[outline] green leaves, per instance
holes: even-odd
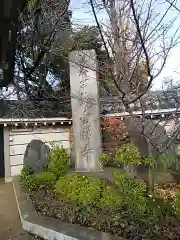
[[[148,166],[152,168],[155,168],[156,166],[156,162],[154,158],[150,157],[145,157],[147,158],[143,158],[141,161],[142,164],[146,166]]]
[[[101,205],[102,208],[109,208],[114,209],[118,208],[122,206],[122,199],[120,193],[115,189],[111,186],[105,185],[102,192]]]
[[[35,6],[36,4],[36,0],[28,0],[28,10],[32,10]]]
[[[22,179],[32,174],[33,174],[33,170],[29,167],[25,167],[21,170],[20,179]]]
[[[106,207],[109,208],[113,208],[117,207],[121,205],[121,198],[117,191],[112,187],[107,185],[103,182],[97,179],[93,179],[89,177],[76,174],[72,173],[74,174],[68,174],[64,177],[60,178],[56,184],[55,190],[57,195],[62,198],[66,200],[70,200],[71,202],[75,202],[76,204],[81,205],[102,208]]]
[[[54,144],[53,148],[50,153],[49,165],[48,166],[48,171],[53,173],[54,174],[55,174],[57,179],[62,176],[63,176],[67,173],[68,169],[68,154],[67,150],[62,147],[56,146]]]
[[[49,189],[49,188],[53,188],[56,181],[56,175],[52,173],[48,172],[43,172],[36,175],[38,185],[41,187]]]
[[[123,204],[129,208],[130,209],[131,209],[134,214],[139,216],[144,214],[146,210],[147,202],[145,195],[146,191],[146,184],[136,179],[132,176],[127,173],[117,172],[114,173],[115,183],[118,185],[119,189],[121,195],[123,200]]]
[[[176,195],[176,198],[173,205],[174,212],[177,218],[180,220],[180,193],[179,191]]]
[[[56,184],[55,191],[56,189],[56,194],[65,199],[67,199],[78,204],[88,205],[95,206],[100,203],[99,202],[100,195],[101,189],[101,181],[89,178],[87,176],[83,176],[76,174],[68,174],[65,176],[60,178]]]
[[[125,144],[120,148],[118,149],[115,155],[115,159],[114,159],[117,166],[127,165],[129,164],[133,164],[137,165],[141,164],[141,157],[139,152],[137,148],[134,144],[128,143],[129,144]]]
[[[23,168],[21,172],[20,179],[20,184],[30,193],[34,192],[35,191],[39,188],[43,188],[48,189],[53,188],[56,180],[56,175],[55,175],[52,173],[46,172],[42,172],[36,175],[33,175],[33,171],[29,168]]]
[[[24,167],[21,171],[20,178],[20,182],[21,186],[28,190],[28,192],[32,192],[37,190],[38,188],[37,178],[33,175],[33,173],[32,169],[28,168],[29,167]]]
[[[106,153],[102,153],[99,159],[100,162],[103,167],[108,165],[109,161],[110,163],[111,157]]]
[[[49,165],[48,166],[48,172],[42,172],[36,175],[33,175],[33,173],[32,169],[28,168],[23,168],[20,175],[20,184],[30,192],[36,191],[39,187],[41,188],[50,189],[54,187],[56,181],[60,176],[64,176],[68,170],[68,154],[66,149],[53,145],[53,149],[50,153]]]

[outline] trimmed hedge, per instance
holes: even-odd
[[[54,188],[54,187],[56,180],[56,175],[52,173],[48,172],[43,172],[36,175],[37,180],[37,184],[41,187],[48,188],[46,189]]]
[[[56,181],[56,177],[53,173],[47,172],[42,172],[36,175],[33,175],[33,171],[29,168],[26,168],[26,167],[22,169],[20,176],[20,182],[21,186],[25,188],[29,192],[33,192],[37,190],[39,188],[48,188],[46,189],[54,188],[55,183]]]
[[[57,196],[64,199],[69,201],[74,202],[79,205],[90,206],[99,207],[97,208],[111,207],[113,208],[121,205],[121,200],[120,196],[116,190],[109,186],[106,186],[104,182],[96,179],[93,179],[89,177],[71,173],[61,178],[57,181],[55,189]]]

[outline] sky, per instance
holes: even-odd
[[[173,78],[174,83],[175,82],[179,82],[180,84],[180,44],[177,45],[177,46],[172,49],[161,74],[154,80],[153,84],[153,88],[154,90],[159,89],[161,89],[165,78]],[[81,25],[84,24],[95,24],[94,20],[93,15],[88,7],[87,0],[71,0],[71,8],[73,11],[72,20],[75,26]],[[167,4],[164,4],[165,0],[158,0],[159,2],[157,6],[155,7],[155,11],[159,14],[161,14],[166,8],[167,10]],[[169,11],[169,12],[166,18],[167,24],[177,13],[177,11],[173,9],[173,11]],[[174,32],[177,27],[177,25],[180,25],[180,15],[179,17],[176,21],[176,25],[172,29],[172,33],[175,33]],[[180,0],[177,6],[180,8]],[[101,20],[103,18],[102,14],[101,16]],[[180,30],[179,33],[179,37],[180,35]]]

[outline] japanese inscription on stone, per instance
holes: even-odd
[[[82,52],[75,51],[70,54],[70,72],[71,94],[71,103],[72,107],[73,129],[73,136],[75,148],[76,162],[76,169],[84,170],[97,171],[101,169],[98,159],[101,152],[101,144],[99,114],[98,88],[96,76],[96,56],[94,50],[88,50],[86,51],[80,51]]]
[[[81,100],[80,105],[82,109],[82,115],[80,118],[80,127],[81,125],[80,134],[81,141],[85,142],[84,143],[81,149],[81,154],[83,158],[83,161],[85,161],[89,164],[90,159],[89,158],[89,151],[91,151],[90,139],[91,135],[91,127],[88,119],[90,119],[87,117],[90,117],[88,97],[88,92],[87,94],[86,89],[88,82],[87,74],[89,70],[84,67],[88,64],[85,63],[84,54],[83,54],[81,55],[80,56],[80,74],[81,78],[80,81],[80,94]]]

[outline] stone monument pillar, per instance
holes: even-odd
[[[86,50],[82,51],[75,51],[71,52],[69,56],[70,66],[70,73],[71,95],[72,118],[73,120],[73,140],[75,155],[75,167],[77,171],[98,171],[102,170],[101,164],[98,159],[101,153],[101,140],[100,119],[99,98],[99,94],[97,78],[97,74],[96,67],[97,67],[96,54],[94,50]]]

